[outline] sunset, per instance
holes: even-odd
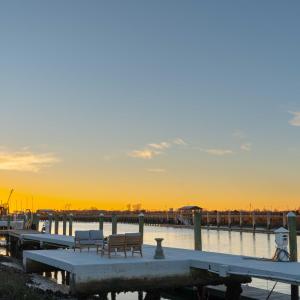
[[[126,234],[138,231],[141,236],[141,245],[124,248],[125,254],[130,247],[133,257],[136,246],[141,257],[143,243],[156,248],[155,256],[146,246],[145,258],[163,257],[161,246],[178,248],[183,251],[181,256],[203,262],[197,255],[186,251],[204,250],[210,252],[272,259],[278,261],[290,260],[299,268],[294,252],[283,243],[275,249],[276,233],[292,240],[293,226],[287,214],[296,214],[295,232],[299,229],[300,196],[299,181],[300,159],[300,17],[300,4],[296,1],[144,1],[20,0],[4,1],[0,5],[0,235],[11,248],[9,255],[29,259],[23,270],[36,270],[30,263],[45,263],[29,253],[35,251],[57,251],[62,248],[74,248],[75,258],[80,231],[97,230],[96,254],[106,255],[106,246],[118,253],[120,246],[109,246],[109,235]],[[70,256],[70,270],[54,264],[59,271],[65,270],[55,282],[64,283],[63,276],[73,274],[77,279],[70,286],[71,295],[90,294],[98,299],[105,292],[132,291],[136,300],[139,291],[151,294],[148,299],[172,299],[164,294],[165,286],[160,286],[160,298],[155,298],[149,288],[131,282],[119,283],[118,288],[106,286],[100,291],[81,287],[92,283],[84,281],[81,273],[72,273],[78,260]],[[273,283],[265,287],[267,280],[279,282],[273,291],[297,298],[296,288],[300,281],[288,279],[281,283],[280,278],[293,278],[293,266],[286,273],[276,276],[237,270],[239,284],[243,286],[253,280],[249,287],[271,291]],[[176,287],[178,282],[195,287],[228,283],[222,276],[213,282],[192,282],[190,277],[166,284]],[[150,280],[151,288],[159,283],[151,281],[152,275],[162,283],[169,276],[186,276],[175,271],[162,277],[147,271],[142,277]],[[249,239],[240,240],[238,236],[227,239],[231,230],[249,235]],[[25,235],[38,234],[49,234],[49,239],[26,239]],[[214,262],[221,260],[234,268],[226,257],[216,256]],[[16,296],[5,298],[0,286],[0,299],[22,299]],[[207,299],[197,289],[199,298],[185,297],[181,299]],[[103,286],[93,269],[91,278]],[[252,231],[256,232],[256,242],[251,241]],[[224,292],[224,299],[239,299],[228,295]],[[117,300],[131,300],[122,294]],[[187,268],[199,268],[196,262]],[[178,254],[169,250],[173,259]],[[267,299],[268,294],[255,299]],[[69,256],[60,259],[68,262]],[[102,299],[116,299],[112,296]]]

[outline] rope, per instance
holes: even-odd
[[[278,282],[279,281],[276,281],[273,287],[269,293],[266,299],[267,300],[269,299],[276,286]]]

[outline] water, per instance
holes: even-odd
[[[273,234],[255,233],[245,233],[202,229],[202,238],[203,250],[207,251],[234,254],[238,254],[263,258],[272,258],[275,251],[275,238]],[[193,234],[193,230],[191,229],[169,227],[149,226],[144,226],[144,243],[147,244],[155,245],[156,243],[154,239],[158,237],[164,238],[163,246],[176,247],[178,248],[193,249],[194,245]],[[83,230],[98,229],[100,223],[96,222],[91,223],[77,222],[73,222],[73,232],[76,230]],[[257,279],[253,279],[251,286],[271,290],[274,284],[274,281],[269,281]],[[138,224],[124,224],[118,223],[118,233],[133,232],[138,232]],[[290,292],[290,285],[279,283],[276,286],[274,291],[289,294]],[[130,293],[117,295],[117,299],[122,300],[137,299],[137,295],[134,296]],[[111,234],[111,223],[104,223],[104,236]],[[62,234],[62,222],[59,223],[59,233]],[[300,237],[298,237],[298,245],[300,241]]]

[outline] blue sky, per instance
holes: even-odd
[[[287,173],[291,183],[299,170],[300,128],[291,124],[292,112],[300,112],[299,52],[300,4],[296,1],[285,2],[279,1],[147,1],[48,1],[3,1],[0,5],[0,104],[1,147],[4,153],[17,157],[21,153],[47,156],[45,164],[53,164],[53,169],[47,169],[55,178],[55,172],[78,173],[87,167],[93,177],[102,180],[100,169],[113,178],[118,178],[120,169],[133,178],[136,170],[168,171],[168,178],[154,183],[154,187],[167,182],[172,186],[178,181],[189,184],[190,176],[184,177],[183,172],[192,175],[200,172],[203,165],[213,169],[211,176],[221,179],[226,177],[218,167],[222,165],[234,179],[240,177],[242,170],[255,165],[259,174],[262,163],[270,168],[270,172]],[[132,157],[133,151],[149,150],[149,144],[169,143],[160,153],[150,158]],[[17,177],[22,188],[29,183],[17,175],[10,173],[11,178]],[[185,197],[199,194],[196,183],[189,188],[195,191]],[[173,143],[177,138],[185,142],[180,145]],[[61,192],[54,181],[51,188]],[[2,170],[3,178],[12,170]],[[89,195],[99,199],[101,193]],[[93,188],[94,184],[85,183],[87,188]],[[285,188],[295,191],[297,185]],[[300,196],[294,193],[291,202]],[[89,178],[83,177],[82,181],[94,181]],[[189,168],[180,169],[187,162]],[[232,169],[236,164],[240,171]],[[253,182],[253,188],[261,191]],[[265,179],[271,175],[266,171]],[[294,125],[300,125],[296,118]],[[73,198],[71,191],[67,196]]]

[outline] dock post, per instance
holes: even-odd
[[[282,219],[282,223],[284,228],[288,227],[287,226],[287,218],[286,213],[283,212]]]
[[[270,212],[267,212],[267,230],[269,231],[271,227],[271,216]]]
[[[51,235],[52,229],[52,221],[53,215],[51,213],[48,215],[49,227],[49,232]]]
[[[194,244],[195,250],[203,251],[202,250],[202,245],[201,228],[201,210],[199,210],[194,212]]]
[[[255,232],[256,228],[256,218],[254,210],[252,213],[252,224],[253,232]]]
[[[240,211],[239,214],[239,225],[241,229],[243,225],[243,218],[242,211]]]
[[[7,229],[9,230],[10,229],[11,217],[10,215],[7,215]]]
[[[217,211],[216,221],[217,225],[217,228],[221,227],[220,226],[220,213],[221,212]]]
[[[228,214],[228,225],[230,231],[231,229],[231,211],[229,211]]]
[[[297,253],[297,231],[296,214],[293,212],[289,212],[287,215],[288,222],[289,236],[289,243],[290,257],[290,261],[297,261],[298,256]],[[297,285],[291,285],[291,299],[294,300],[298,300],[299,296],[299,289]]]
[[[54,233],[57,234],[58,234],[59,230],[59,218],[57,212],[54,217],[55,218],[54,223],[55,221],[55,227],[54,230],[55,228]]]
[[[207,227],[208,228],[209,228],[210,222],[210,216],[208,210],[207,213],[207,225],[206,223]]]
[[[33,215],[32,228],[33,230],[37,230],[38,232],[39,228],[39,219],[40,215],[35,213]]]
[[[114,214],[112,216],[112,234],[117,234],[117,216],[118,215]]]
[[[102,230],[103,232],[104,224],[104,214],[102,213],[100,213],[99,218],[99,230]]]
[[[66,235],[66,224],[67,220],[65,212],[63,215],[63,235]]]
[[[73,234],[73,214],[71,214],[73,213],[69,214],[69,236],[72,236]]]
[[[139,223],[139,233],[141,233],[143,239],[144,231],[144,214],[142,213],[140,213],[138,217]]]

